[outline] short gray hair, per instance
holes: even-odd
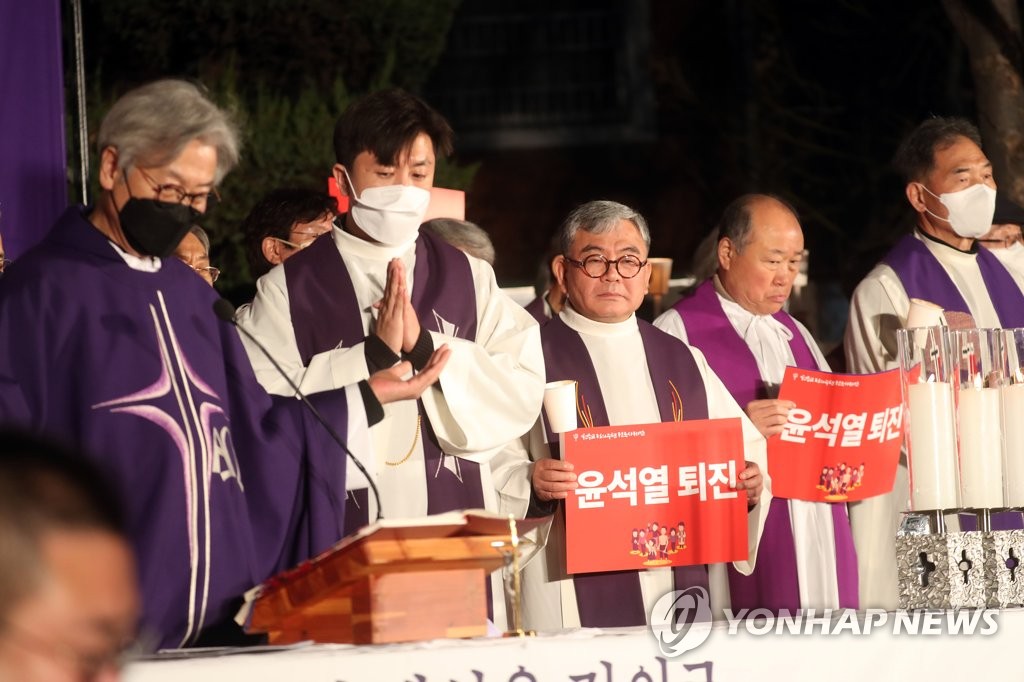
[[[210,240],[206,231],[200,225],[194,225],[190,228],[189,232],[197,238],[201,244],[207,256],[210,254]]]
[[[620,221],[625,220],[633,223],[639,231],[647,249],[650,249],[651,240],[647,222],[639,212],[623,204],[606,200],[595,200],[579,206],[570,213],[560,227],[559,234],[560,247],[564,255],[569,255],[569,250],[576,235],[580,230],[594,234],[602,234],[612,231]]]
[[[767,194],[750,193],[741,196],[731,202],[725,209],[718,225],[716,244],[724,238],[729,238],[736,248],[737,252],[742,252],[748,242],[752,228],[752,208],[754,203],[767,199],[777,201],[798,218],[797,213],[791,204],[781,197],[774,194]]]
[[[493,267],[495,260],[495,248],[486,231],[472,222],[450,218],[436,218],[423,223],[422,228],[434,234],[453,246],[472,256],[485,261]]]
[[[217,168],[215,178],[217,184],[238,163],[240,148],[238,128],[229,113],[219,108],[204,95],[196,85],[182,80],[163,79],[133,89],[117,100],[100,125],[97,141],[99,153],[110,146],[117,150],[119,167],[123,170],[139,164],[150,166],[164,165],[174,160],[189,142],[197,139],[216,148],[217,154]]]

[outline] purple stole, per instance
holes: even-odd
[[[674,421],[674,411],[682,411],[683,419],[706,419],[708,414],[707,400],[702,378],[691,353],[676,339],[645,322],[637,320],[658,405],[661,422]],[[614,627],[646,624],[641,588],[637,570],[576,574],[573,578],[582,627]],[[609,426],[609,419],[592,360],[581,337],[557,316],[540,329],[548,382],[569,379],[578,381],[578,407],[585,405],[592,416],[594,426]],[[698,585],[708,589],[708,577],[706,565],[673,567],[676,590]],[[557,435],[552,433],[545,421],[545,432],[554,457],[560,457]]]
[[[298,352],[306,365],[315,354],[339,347],[351,347],[364,341],[362,315],[345,261],[331,237],[323,237],[284,263],[291,316]],[[475,292],[470,265],[464,254],[431,234],[421,232],[416,242],[416,257],[413,280],[412,303],[424,330],[441,332],[439,318],[454,325],[456,337],[475,341],[477,326]],[[484,507],[479,464],[460,458],[457,463],[461,478],[444,466],[445,453],[441,450],[421,401],[417,401],[421,422],[429,515],[460,509]],[[368,523],[368,489],[348,491],[345,519],[346,535]]]
[[[698,287],[692,295],[673,306],[683,319],[690,344],[702,350],[710,365],[742,408],[754,400],[766,397],[756,360],[745,342],[736,332],[723,310],[712,280],[707,280]],[[768,608],[776,612],[785,609],[794,610],[801,607],[794,539],[787,500],[774,496],[768,511],[754,572],[749,576],[743,576],[729,566],[729,577],[732,609]],[[832,504],[839,602],[842,608],[859,608],[857,561],[849,519],[844,504]],[[797,367],[820,370],[813,354],[792,317],[782,310],[772,316],[793,333],[789,342]]]
[[[902,238],[882,260],[896,272],[909,298],[918,298],[930,301],[947,310],[969,313],[969,308],[962,295],[938,260],[934,257],[923,242],[911,235]],[[1012,276],[998,259],[983,248],[979,248],[977,255],[978,266],[990,298],[1003,328],[1024,327],[1024,296]]]
[[[540,325],[544,325],[551,319],[546,314],[544,296],[547,294],[546,293],[536,297],[528,304],[524,308]]]

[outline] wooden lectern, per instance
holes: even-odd
[[[506,564],[513,549],[513,535],[537,526],[545,519],[511,520],[482,512],[461,511],[418,519],[378,522],[362,529],[323,554],[273,578],[256,589],[248,633],[267,633],[270,644],[287,644],[304,641],[363,644],[481,636],[487,633],[487,579],[490,573]]]

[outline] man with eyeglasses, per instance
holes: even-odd
[[[718,227],[717,272],[655,321],[656,326],[701,350],[712,367],[765,438],[778,437],[794,403],[776,398],[787,365],[829,371],[826,361],[806,327],[783,310],[804,257],[804,239],[796,213],[786,201],[772,195],[748,194],[733,201],[725,210]],[[774,498],[770,507],[755,570],[749,577],[730,571],[730,595],[733,608],[785,610],[859,607],[857,561],[846,505]]]
[[[303,188],[280,188],[271,191],[256,203],[242,222],[241,227],[245,242],[246,255],[252,278],[256,279],[308,246],[318,237],[331,231],[337,212],[336,200],[324,192]]]
[[[330,547],[343,535],[346,455],[297,400],[272,398],[258,385],[236,329],[213,313],[218,294],[170,256],[199,214],[211,210],[217,184],[239,159],[239,143],[234,122],[192,83],[165,79],[135,89],[115,102],[98,129],[100,192],[93,207],[70,206],[43,241],[0,281],[0,423],[15,424],[81,445],[113,483],[125,504],[127,530],[137,553],[143,598],[142,622],[163,647],[240,642],[233,618],[244,593],[268,577]],[[314,399],[320,411],[357,453],[366,449],[367,426],[381,417],[381,403],[418,396],[438,375],[447,355],[441,348],[415,377],[403,382],[408,363]]]
[[[204,229],[197,225],[193,225],[175,250],[174,255],[210,285],[213,286],[220,274],[220,270],[210,265],[210,259],[209,255],[210,245],[209,237]]]
[[[635,317],[648,288],[651,271],[647,263],[650,238],[645,218],[631,208],[611,201],[592,201],[573,210],[560,229],[561,254],[555,258],[552,270],[568,297],[560,313],[540,329],[548,381],[577,380],[578,400],[592,416],[593,426],[628,425],[684,419],[740,418],[748,467],[738,475],[737,488],[745,491],[749,507],[749,561],[737,564],[740,570],[750,572],[769,496],[760,472],[765,465],[765,441],[700,355],[672,337]],[[724,565],[681,567],[568,576],[564,574],[565,558],[564,518],[561,503],[578,487],[572,465],[559,459],[556,437],[540,419],[526,438],[531,464],[520,471],[532,484],[530,515],[556,514],[544,549],[525,569],[523,590],[525,627],[544,631],[575,627],[608,627],[645,625],[655,600],[673,590],[697,586],[709,589],[714,613],[728,607],[728,590]],[[682,401],[682,415],[674,407],[672,385],[677,388]]]

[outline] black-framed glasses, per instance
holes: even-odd
[[[600,278],[606,275],[612,265],[614,265],[619,275],[624,278],[629,279],[635,277],[647,263],[646,259],[642,261],[635,255],[626,255],[614,260],[610,260],[600,255],[594,254],[588,256],[581,261],[565,256],[566,261],[579,268],[590,278]]]
[[[173,183],[159,184],[141,168],[135,167],[156,194],[157,199],[164,202],[182,204],[189,206],[200,212],[207,212],[216,207],[220,200],[217,190],[213,188],[207,192],[190,193],[186,191],[184,187]]]

